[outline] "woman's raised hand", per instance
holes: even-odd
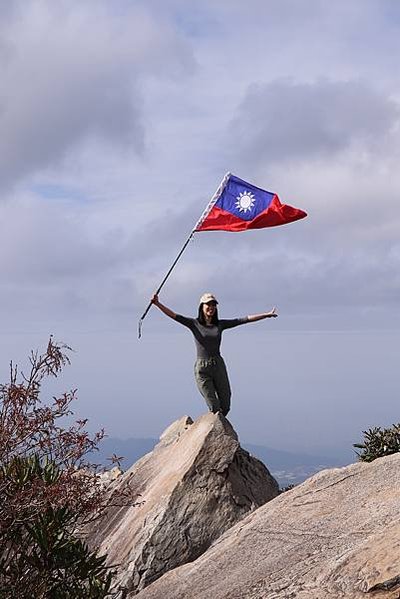
[[[151,303],[157,307],[159,309],[165,314],[171,318],[175,320],[176,318],[176,313],[172,310],[166,306],[159,302],[159,298],[157,293],[155,293],[151,299]]]

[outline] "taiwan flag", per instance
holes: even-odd
[[[257,187],[229,173],[225,178],[219,190],[212,200],[196,226],[195,231],[202,231],[221,230],[234,232],[283,225],[303,218],[308,215],[303,210],[282,204],[276,194]]]

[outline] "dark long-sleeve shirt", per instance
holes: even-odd
[[[248,322],[248,317],[232,319],[219,320],[218,325],[211,325],[209,326],[200,324],[197,319],[191,318],[176,314],[176,321],[190,329],[193,334],[197,351],[197,358],[201,358],[206,359],[211,357],[220,356],[220,348],[222,333],[226,329],[232,328]]]

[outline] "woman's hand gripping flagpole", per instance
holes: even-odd
[[[158,296],[162,288],[172,271],[181,256],[192,238],[195,230],[193,230],[180,251],[169,270],[168,271],[163,280],[156,291],[154,295]],[[148,305],[145,311],[141,317],[138,324],[138,337],[140,340],[141,336],[142,324],[144,319],[149,311],[153,303],[152,299]]]
[[[201,224],[207,216],[214,205],[221,195],[230,177],[229,171],[224,177],[209,203],[192,230],[188,238],[184,244],[170,268],[154,294],[154,296],[158,296],[161,290],[187,246],[192,239],[194,234],[201,225]],[[141,334],[143,321],[150,309],[153,303],[152,299],[138,322],[138,338],[141,339]]]

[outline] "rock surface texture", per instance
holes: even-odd
[[[358,463],[343,468],[322,471],[291,491],[286,492],[249,515],[228,531],[197,560],[171,571],[137,595],[136,599],[380,599],[398,599],[400,595],[400,453],[376,460],[370,464]]]
[[[209,413],[201,417],[195,422],[185,417],[171,425],[161,437],[159,444],[113,483],[118,488],[128,486],[139,495],[139,506],[114,508],[91,531],[89,542],[108,554],[108,562],[113,565],[119,564],[117,580],[127,589],[128,596],[132,596],[169,570],[199,557],[219,536],[249,513],[278,495],[278,484],[263,464],[240,447],[236,434],[229,422],[222,416]]]

